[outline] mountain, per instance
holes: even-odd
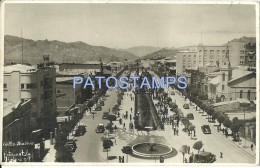
[[[229,44],[230,42],[237,41],[245,41],[247,43],[251,42],[249,43],[253,44],[256,43],[256,37],[248,37],[244,36],[240,38],[236,38],[231,40],[224,44],[225,45]]]
[[[166,48],[162,49],[158,51],[152,53],[145,56],[141,57],[141,59],[153,59],[164,58],[168,57],[173,58],[175,58],[176,54],[178,51],[179,50],[173,49],[174,50],[164,49]]]
[[[147,46],[135,46],[137,47],[132,47],[124,50],[127,51],[135,55],[140,56],[138,57],[144,56],[151,53],[155,52],[161,49],[162,48],[157,47]]]
[[[6,35],[4,40],[5,40],[4,48],[5,50],[5,60],[4,58],[5,63],[10,62],[15,62],[20,63],[22,55],[22,40],[23,42],[23,57],[24,63],[36,64],[42,62],[42,56],[45,54],[50,55],[50,61],[57,63],[68,62],[83,63],[89,61],[97,61],[101,58],[105,63],[113,61],[122,61],[126,59],[130,60],[139,58],[135,55],[126,51],[121,51],[101,46],[92,46],[80,41],[68,43],[55,40],[53,41],[43,40],[39,40],[35,41],[30,39],[26,39],[14,36]]]

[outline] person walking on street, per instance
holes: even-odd
[[[223,154],[224,153],[220,152],[220,158],[223,158]]]
[[[123,128],[125,128],[125,122],[123,125]]]
[[[130,113],[130,121],[132,121],[132,115]]]
[[[132,106],[130,110],[131,110],[131,114],[132,112]]]
[[[116,146],[117,145],[116,140],[116,138],[114,138],[114,142]]]
[[[176,132],[177,136],[179,131],[177,127]]]
[[[124,163],[124,156],[122,156],[122,163]]]
[[[122,161],[122,159],[120,155],[119,157],[119,163],[123,162]]]
[[[254,145],[252,143],[251,145],[251,151],[253,151],[253,149]]]
[[[92,115],[93,121],[95,119],[94,114],[93,112]]]

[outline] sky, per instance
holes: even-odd
[[[255,37],[256,18],[254,5],[213,5],[169,4],[88,4],[36,4],[6,4],[5,9],[5,35],[21,36],[21,29],[24,38],[36,40],[57,40],[67,42],[81,41],[93,46],[104,46],[112,48],[119,48],[123,49],[138,46],[171,47],[178,47],[196,45],[202,41],[204,45],[221,45],[232,39],[244,36]]]

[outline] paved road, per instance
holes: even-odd
[[[102,117],[103,112],[108,111],[110,107],[111,111],[113,107],[116,103],[117,98],[116,100],[117,93],[116,95],[116,90],[112,90],[107,92],[109,96],[110,97],[106,97],[105,104],[102,108],[102,111],[96,111],[95,117],[94,121],[92,117],[93,116],[87,115],[89,116],[84,116],[80,123],[81,124],[87,125],[87,131],[83,136],[77,137],[76,136],[77,144],[77,149],[73,155],[75,162],[104,162],[107,161],[103,159],[98,151],[98,150],[102,144],[100,140],[103,134],[97,133],[96,134],[95,129],[98,123],[103,123],[105,126],[108,122],[108,120],[103,120]]]
[[[204,145],[203,148],[205,151],[209,151],[217,155],[217,160],[224,163],[226,162],[233,163],[255,163],[256,161],[256,157],[250,153],[249,153],[240,147],[220,133],[208,122],[205,116],[201,116],[201,113],[198,113],[193,107],[193,106],[189,109],[185,109],[182,107],[185,102],[184,98],[177,94],[175,95],[171,95],[172,100],[175,101],[175,99],[178,106],[183,112],[185,116],[189,113],[193,113],[195,119],[191,121],[196,128],[196,135],[198,139],[202,141]],[[203,134],[201,130],[201,125],[210,125],[212,133],[213,134]],[[223,152],[223,157],[225,157],[226,158],[221,160],[220,157],[219,159],[220,154],[220,152]],[[168,91],[172,91],[171,87]],[[151,74],[155,75],[152,71]]]

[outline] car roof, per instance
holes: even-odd
[[[98,124],[98,126],[104,126],[104,124],[100,124],[102,123]]]

